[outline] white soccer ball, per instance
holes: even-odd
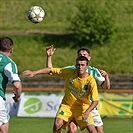
[[[37,6],[32,6],[28,11],[28,18],[31,22],[35,23],[39,23],[44,19],[45,13],[43,9],[41,7]]]

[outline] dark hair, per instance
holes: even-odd
[[[81,48],[77,51],[77,54],[81,53],[79,52],[82,51],[86,51],[90,56],[90,52],[89,49],[83,47]]]
[[[88,59],[84,56],[80,56],[76,59],[76,63],[78,61],[86,61],[86,62],[88,66]]]
[[[13,40],[11,38],[7,37],[4,37],[0,38],[0,51],[4,52],[9,51],[12,47],[13,49]]]

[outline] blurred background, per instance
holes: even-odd
[[[37,69],[41,67],[45,66],[46,57],[45,54],[45,47],[49,45],[54,45],[57,50],[53,58],[53,63],[55,67],[62,67],[68,65],[70,65],[74,63],[77,50],[80,47],[86,47],[90,49],[92,59],[90,65],[94,66],[101,69],[105,69],[108,73],[113,74],[132,74],[132,57],[133,43],[132,34],[133,30],[132,21],[132,4],[131,0],[124,0],[120,1],[112,0],[108,1],[106,0],[96,1],[92,1],[84,0],[84,2],[72,0],[56,0],[58,1],[50,0],[29,0],[27,3],[25,0],[21,1],[17,0],[1,0],[0,13],[0,36],[9,36],[13,38],[15,45],[15,50],[12,58],[17,61],[18,66],[20,74],[26,69]],[[32,5],[37,5],[42,7],[46,14],[42,23],[35,24],[28,20],[27,15],[28,10]],[[76,39],[75,34],[76,34],[78,30],[80,34]],[[86,36],[84,35],[86,32]]]
[[[0,37],[5,36],[11,37],[14,41],[14,52],[11,57],[17,64],[20,76],[22,80],[23,88],[22,102],[16,105],[8,99],[10,114],[12,115],[10,133],[15,132],[15,129],[12,128],[17,119],[13,117],[20,116],[17,118],[24,117],[46,117],[44,118],[50,117],[54,118],[56,112],[59,105],[60,99],[63,95],[64,82],[63,78],[40,75],[32,79],[23,76],[22,72],[27,69],[34,70],[46,67],[46,53],[45,48],[50,45],[53,45],[56,49],[53,59],[53,67],[62,67],[74,64],[77,56],[77,50],[81,47],[85,47],[89,49],[91,53],[91,60],[89,64],[99,69],[107,70],[111,81],[111,89],[107,91],[98,86],[100,94],[101,101],[99,106],[99,110],[103,118],[107,117],[120,118],[132,118],[133,114],[132,96],[133,82],[133,78],[132,74],[133,70],[133,12],[133,2],[130,0],[99,0],[101,1],[93,0],[27,0],[0,0]],[[35,24],[28,20],[27,13],[30,7],[36,5],[42,7],[45,12],[44,20],[40,23]],[[34,109],[35,104],[39,102],[38,108],[33,112],[25,110],[29,107],[25,107],[27,100]],[[50,101],[51,98],[53,101],[48,108],[50,114],[42,108],[46,109],[45,105]],[[12,90],[10,82],[7,89],[7,98],[11,93]],[[114,133],[120,130],[119,125],[114,132],[107,129],[111,128],[105,129],[107,133]],[[125,132],[132,131],[130,127],[129,130],[125,128]],[[127,125],[131,127],[131,121]],[[42,113],[38,112],[42,110]],[[124,131],[124,129],[120,132]]]

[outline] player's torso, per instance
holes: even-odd
[[[69,76],[65,78],[66,84],[65,89],[66,87],[65,91],[65,95],[63,100],[66,101],[67,101],[68,104],[74,106],[83,105],[83,103],[87,104],[91,104],[90,103],[88,99],[90,98],[90,86],[91,76],[89,76],[85,78],[81,78],[77,77],[77,74],[73,73],[75,74],[70,73],[72,74],[68,75]]]
[[[97,84],[101,85],[105,80],[106,79],[102,76],[97,68],[89,66],[87,70],[87,72],[88,72],[93,76],[97,83]],[[73,65],[74,66],[67,66],[66,68],[76,69],[77,68]],[[92,101],[92,97],[90,97],[89,101],[90,99],[90,104]],[[96,107],[95,109],[97,109]]]
[[[11,59],[4,54],[0,53],[0,83],[3,84],[1,83],[6,84],[8,81],[8,79],[4,72],[5,66],[10,63],[11,63]]]
[[[0,54],[0,94],[4,99],[5,97],[4,98],[6,86],[8,82],[8,78],[7,77],[4,73],[4,69],[7,63],[8,64],[10,61],[10,59],[5,55],[1,53]]]
[[[78,77],[76,69],[66,68],[53,68],[51,69],[52,75],[58,75],[64,77],[65,81],[65,94],[63,100],[63,102],[69,104],[71,106],[79,106],[84,104],[82,103],[88,104],[89,106],[90,102],[89,100],[90,98],[90,88],[91,90],[93,85],[94,86],[93,89],[96,89],[97,92],[97,88],[96,83],[92,75],[90,75],[85,78],[80,78]]]

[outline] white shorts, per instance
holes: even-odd
[[[96,126],[102,126],[103,124],[102,120],[98,111],[99,110],[92,110],[91,113],[93,117],[95,127]]]
[[[10,118],[7,108],[6,103],[0,95],[0,126],[8,122]]]

